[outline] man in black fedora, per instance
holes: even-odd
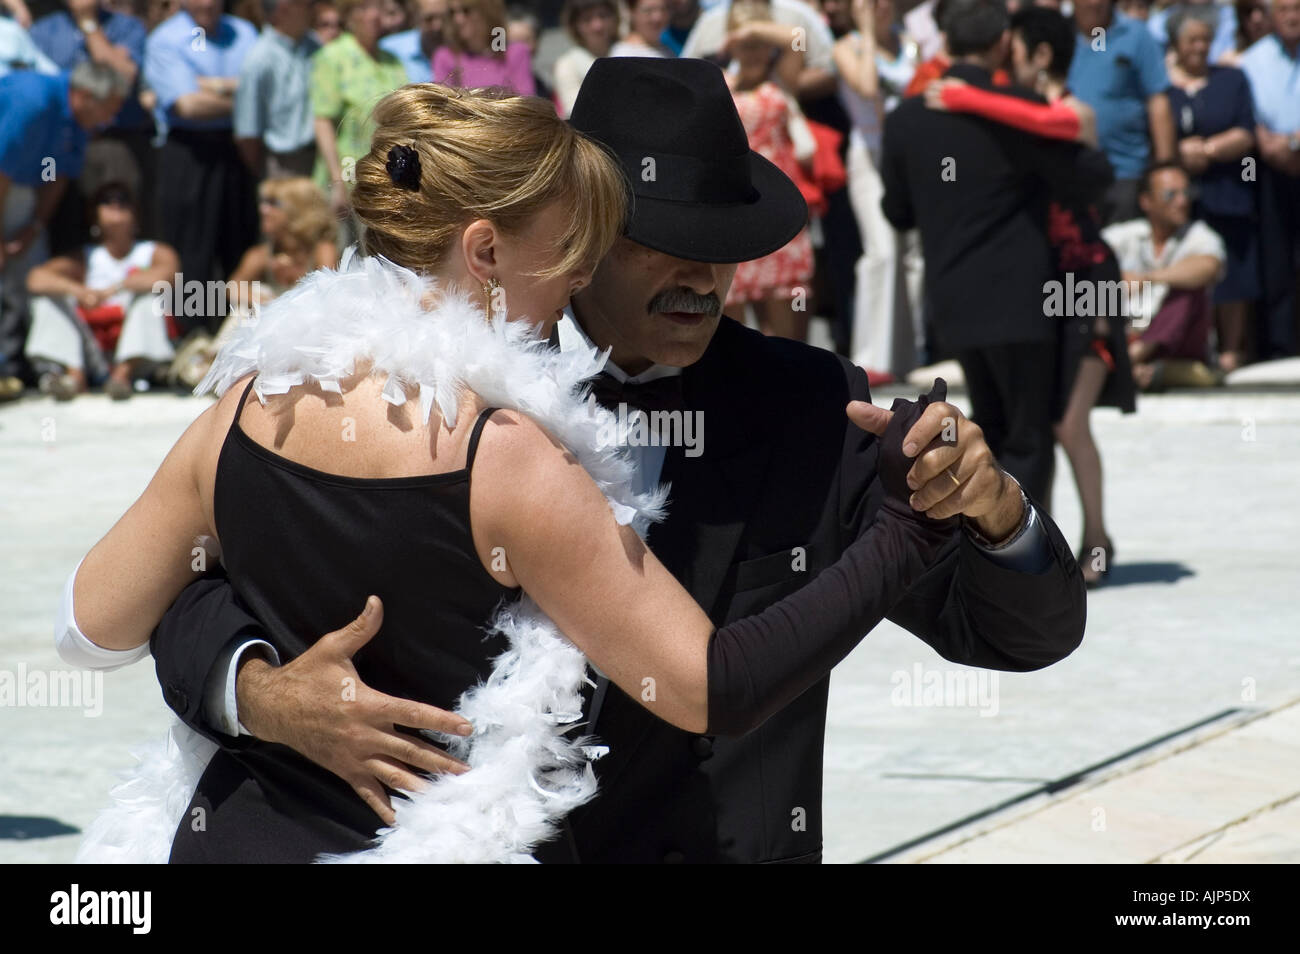
[[[618,58],[595,62],[571,116],[575,126],[608,146],[626,168],[635,202],[629,227],[557,329],[558,348],[589,341],[612,350],[607,379],[596,389],[610,399],[646,408],[682,408],[702,415],[707,439],[698,455],[683,446],[633,448],[642,483],[671,482],[670,516],[649,535],[649,545],[718,625],[757,612],[795,590],[832,563],[871,522],[885,495],[877,473],[878,441],[891,412],[850,401],[870,401],[865,374],[839,356],[790,341],[765,337],[720,314],[736,264],[779,249],[803,226],[807,212],[795,186],[749,146],[720,70],[704,61]],[[693,735],[663,724],[602,678],[587,703],[588,726],[611,750],[596,766],[602,792],[569,818],[562,836],[537,852],[545,862],[818,861],[821,856],[822,751],[830,665],[817,684],[738,739]],[[912,505],[936,518],[961,514],[944,555],[889,615],[950,660],[1013,672],[1042,668],[1069,654],[1082,639],[1085,613],[1083,580],[1062,535],[995,463],[976,426],[938,399],[908,433],[916,488]],[[216,574],[187,588],[154,635],[153,648],[165,699],[188,723],[223,745],[238,747],[239,718],[341,775],[355,773],[346,720],[392,724],[392,707],[401,706],[403,726],[437,725],[430,707],[384,697],[337,707],[338,668],[373,632],[364,619],[321,639],[306,653],[280,668],[239,653],[261,630]],[[221,702],[225,685],[237,686],[237,712]],[[810,648],[824,634],[809,632]]]

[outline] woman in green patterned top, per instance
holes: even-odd
[[[337,6],[345,31],[314,54],[311,78],[311,96],[318,155],[314,178],[331,198],[331,207],[336,215],[343,216],[349,205],[348,194],[354,179],[355,162],[368,153],[373,130],[370,120],[371,109],[384,96],[407,83],[405,68],[395,56],[379,48],[381,13],[380,0],[338,0]]]

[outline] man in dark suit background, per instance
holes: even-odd
[[[1086,193],[1091,184],[1077,174],[1078,144],[1048,141],[977,116],[928,109],[922,97],[905,99],[885,120],[881,174],[884,186],[883,212],[897,229],[920,228],[924,256],[927,311],[940,351],[959,360],[966,378],[973,419],[980,424],[996,457],[1034,499],[1049,505],[1054,456],[1052,414],[1057,372],[1057,328],[1044,311],[1044,284],[1055,277],[1046,229],[1049,199]],[[984,88],[992,88],[992,73],[1005,62],[1010,46],[1009,20],[1002,0],[955,0],[946,7],[944,27],[953,64],[945,75]],[[1033,93],[1017,87],[997,87],[1001,93],[1044,102]]]
[[[596,61],[573,113],[573,125],[610,146],[623,163],[636,196],[634,220],[573,304],[573,322],[561,323],[558,347],[589,341],[612,349],[609,385],[629,404],[673,403],[704,416],[704,453],[690,454],[685,447],[634,448],[643,483],[672,482],[670,516],[648,536],[651,547],[718,625],[755,613],[795,591],[835,561],[872,521],[885,493],[877,474],[878,441],[891,412],[862,405],[845,406],[870,399],[864,371],[829,352],[758,334],[719,314],[737,263],[781,246],[803,225],[807,213],[792,184],[750,150],[720,70],[701,60],[608,59]],[[587,705],[588,726],[611,750],[597,765],[601,794],[570,816],[561,837],[538,850],[544,861],[820,861],[822,753],[830,663],[817,684],[739,739],[694,735],[663,723],[602,678]],[[993,459],[979,429],[950,404],[936,403],[907,437],[918,441],[914,507],[938,518],[963,514],[943,554],[889,615],[950,660],[1009,671],[1040,669],[1067,655],[1082,639],[1085,615],[1083,579],[1059,530]],[[391,748],[355,741],[382,730],[401,743],[393,725],[439,728],[439,710],[357,688],[355,702],[338,705],[338,679],[352,671],[348,658],[375,633],[373,622],[359,619],[280,667],[241,652],[262,633],[226,580],[215,574],[188,587],[155,633],[152,646],[165,699],[188,723],[226,747],[239,748],[252,735],[290,746],[373,795]],[[956,425],[956,442],[933,441],[945,418]],[[655,158],[656,177],[642,177],[646,157]],[[216,695],[238,703],[223,718]],[[434,769],[416,753],[410,764]]]

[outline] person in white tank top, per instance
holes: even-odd
[[[180,266],[175,250],[160,242],[137,240],[133,198],[127,186],[110,182],[99,189],[93,200],[93,215],[101,242],[86,246],[81,253],[56,257],[30,271],[27,288],[32,296],[32,324],[25,344],[30,361],[47,369],[41,375],[41,390],[65,401],[102,380],[107,393],[116,401],[131,396],[134,378],[140,375],[148,362],[169,362],[174,354],[162,310],[157,307],[151,290],[156,281],[172,281]]]

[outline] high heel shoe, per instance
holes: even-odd
[[[1115,549],[1111,539],[1107,537],[1102,547],[1102,569],[1096,571],[1099,575],[1095,578],[1090,579],[1085,571],[1084,575],[1085,584],[1088,589],[1096,588],[1106,583],[1109,577],[1113,564]],[[1081,548],[1075,560],[1083,571],[1084,566],[1091,570],[1092,564],[1094,548]]]

